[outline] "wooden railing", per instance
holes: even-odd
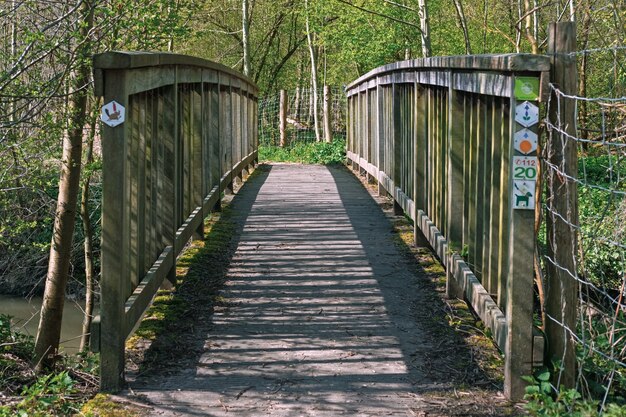
[[[92,349],[101,352],[101,390],[116,391],[121,387],[124,367],[124,345],[166,277],[175,282],[176,259],[190,238],[203,236],[204,217],[220,204],[220,194],[257,161],[257,87],[247,78],[224,66],[197,58],[172,54],[109,52],[94,57],[96,95],[104,97],[102,138],[103,172],[101,295],[100,315],[92,328]]]
[[[551,61],[546,56],[518,55],[442,57],[400,62],[375,69],[348,86],[348,159],[355,168],[378,182],[380,192],[392,195],[396,205],[415,221],[416,236],[424,235],[447,269],[449,295],[466,299],[492,332],[495,341],[505,355],[505,392],[508,398],[519,399],[524,393],[523,375],[531,375],[533,364],[543,364],[544,338],[533,327],[533,265],[535,241],[533,193],[537,176],[537,152],[525,143],[522,153],[515,149],[514,135],[536,134],[538,123],[529,124],[527,132],[515,119],[515,109],[520,104],[529,105],[530,117],[537,102],[544,101]]]

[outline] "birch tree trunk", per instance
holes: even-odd
[[[242,0],[242,34],[243,56],[243,72],[245,76],[250,76],[250,67],[249,44],[249,33],[248,8],[249,10],[248,0]]]
[[[76,65],[74,78],[72,84],[73,93],[70,100],[70,111],[67,129],[63,139],[63,148],[58,196],[43,303],[39,325],[36,338],[35,349],[36,371],[41,371],[53,365],[59,346],[63,308],[65,300],[65,293],[69,270],[72,242],[74,232],[81,167],[81,161],[83,130],[86,120],[86,114],[88,87],[91,71],[91,47],[89,39],[94,17],[92,1],[88,0],[82,3],[80,10],[82,24],[78,32],[76,52]]]
[[[419,8],[420,22],[421,32],[422,54],[424,58],[432,56],[431,46],[430,29],[429,15],[427,5],[427,0],[418,0]]]
[[[311,75],[312,97],[313,110],[314,126],[316,141],[320,143],[321,139],[319,121],[317,76],[317,58],[315,48],[313,44],[313,38],[310,27],[308,8],[308,0],[305,0],[305,5],[306,17],[305,22],[311,65]]]
[[[465,16],[461,0],[454,0],[455,10],[456,8],[457,17],[463,33],[465,45],[465,49],[467,56],[472,54],[470,41],[468,29],[466,16]]]
[[[328,143],[332,143],[332,97],[330,88],[328,85],[324,85],[323,97],[323,101],[324,129],[324,140]]]

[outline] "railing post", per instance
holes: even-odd
[[[545,310],[547,319],[545,325],[550,359],[562,361],[562,373],[557,375],[556,382],[565,387],[571,388],[575,385],[576,365],[575,349],[572,334],[576,328],[577,289],[576,272],[577,236],[578,215],[576,179],[578,170],[576,141],[568,139],[568,135],[575,138],[576,114],[573,100],[561,99],[552,94],[549,118],[552,124],[563,130],[551,132],[548,143],[548,156],[551,168],[548,168],[548,214],[546,219],[548,247],[548,261]],[[576,30],[574,22],[550,23],[549,32],[548,52],[552,59],[551,81],[565,94],[577,94],[577,70],[575,58],[566,54],[576,49]]]
[[[514,165],[510,162],[509,180],[510,188],[508,208],[509,212],[509,233],[508,251],[509,267],[508,271],[507,300],[505,314],[507,326],[507,335],[505,349],[505,395],[508,399],[515,400],[522,399],[525,393],[526,384],[522,377],[532,375],[533,331],[533,288],[534,266],[533,262],[536,237],[534,231],[534,203],[530,203],[536,196],[534,179],[527,181],[526,187],[520,182],[514,179]],[[513,137],[515,133],[523,127],[516,122],[515,111],[518,103],[513,92],[514,90],[515,77],[511,77],[511,91],[510,110],[512,114],[510,120],[509,137]],[[502,155],[509,161],[513,161],[514,152],[512,139],[508,148]],[[525,197],[526,203],[523,207],[515,202]],[[504,155],[508,151],[508,158]]]
[[[100,358],[101,368],[100,390],[107,392],[118,392],[122,386],[124,367],[125,320],[124,311],[126,278],[129,271],[128,209],[126,175],[128,151],[128,122],[114,127],[102,126],[103,178],[102,236],[101,271],[101,300],[100,313],[102,318],[100,329],[101,353]],[[114,100],[128,110],[128,102],[126,70],[106,71],[106,82],[104,86],[104,104]]]

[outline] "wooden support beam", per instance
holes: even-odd
[[[572,333],[576,331],[577,288],[578,288],[576,263],[575,259],[578,250],[576,228],[578,224],[577,189],[575,180],[578,171],[577,154],[577,142],[571,138],[576,137],[576,101],[556,96],[553,92],[549,117],[552,124],[558,127],[561,131],[551,131],[547,145],[550,165],[555,168],[549,168],[547,193],[548,213],[546,217],[548,249],[548,258],[552,260],[547,267],[546,300],[545,310],[547,318],[545,325],[548,342],[548,355],[551,360],[558,360],[562,362],[562,372],[555,374],[555,379],[565,388],[575,387],[576,367],[575,347]],[[574,22],[551,23],[548,29],[549,36],[548,51],[551,55],[552,67],[551,80],[563,94],[577,94],[577,69],[575,57],[567,54],[576,50],[576,28]]]

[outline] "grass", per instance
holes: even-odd
[[[287,162],[309,164],[335,164],[345,162],[346,154],[345,150],[346,144],[344,139],[337,138],[332,143],[320,142],[297,142],[283,148],[271,145],[263,146],[259,146],[259,160],[263,162]]]

